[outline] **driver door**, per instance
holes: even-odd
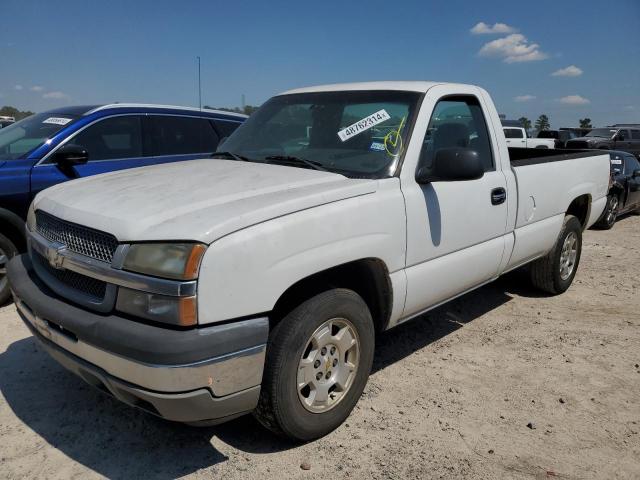
[[[407,216],[407,295],[403,314],[405,318],[443,302],[461,293],[496,277],[501,263],[505,244],[504,236],[507,222],[507,186],[505,176],[497,166],[495,138],[490,137],[480,97],[472,95],[438,96],[430,118],[422,146],[418,166],[427,165],[440,149],[453,147],[476,150],[483,161],[485,173],[481,179],[458,181],[435,181],[424,185],[417,184],[414,178],[415,172],[406,172],[409,177],[402,177],[402,189],[405,196]],[[441,87],[433,87],[427,94],[438,94]]]

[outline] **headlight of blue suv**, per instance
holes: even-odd
[[[193,280],[197,278],[201,259],[206,249],[205,245],[197,243],[142,243],[140,244],[132,244],[128,249],[123,266],[124,270],[163,278],[181,280]]]

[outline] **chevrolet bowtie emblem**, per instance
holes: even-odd
[[[50,266],[56,269],[62,269],[64,261],[64,253],[67,248],[63,245],[56,247],[48,249],[46,254],[47,260]]]

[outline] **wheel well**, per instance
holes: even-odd
[[[24,252],[26,249],[26,241],[24,235],[23,230],[17,227],[14,222],[12,222],[0,216],[0,233],[9,239],[15,245],[19,252]]]
[[[391,313],[393,293],[390,280],[386,266],[381,260],[373,258],[367,258],[340,265],[312,275],[297,282],[286,290],[277,301],[272,311],[271,320],[276,322],[304,301],[327,290],[335,288],[345,288],[353,290],[361,296],[369,308],[377,331],[381,331],[386,327]]]
[[[573,200],[569,206],[566,212],[567,214],[574,215],[579,220],[581,224],[583,229],[585,228],[588,220],[591,204],[591,199],[590,195],[586,194],[578,197]]]

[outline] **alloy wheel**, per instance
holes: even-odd
[[[567,236],[564,241],[560,257],[560,276],[562,280],[566,280],[570,277],[574,270],[576,262],[578,246],[578,237],[576,233],[572,231]]]
[[[342,318],[333,318],[320,325],[310,337],[299,361],[297,380],[297,386],[298,396],[304,408],[313,413],[322,413],[332,409],[343,399],[353,383],[359,365],[360,343],[357,331],[349,320]]]

